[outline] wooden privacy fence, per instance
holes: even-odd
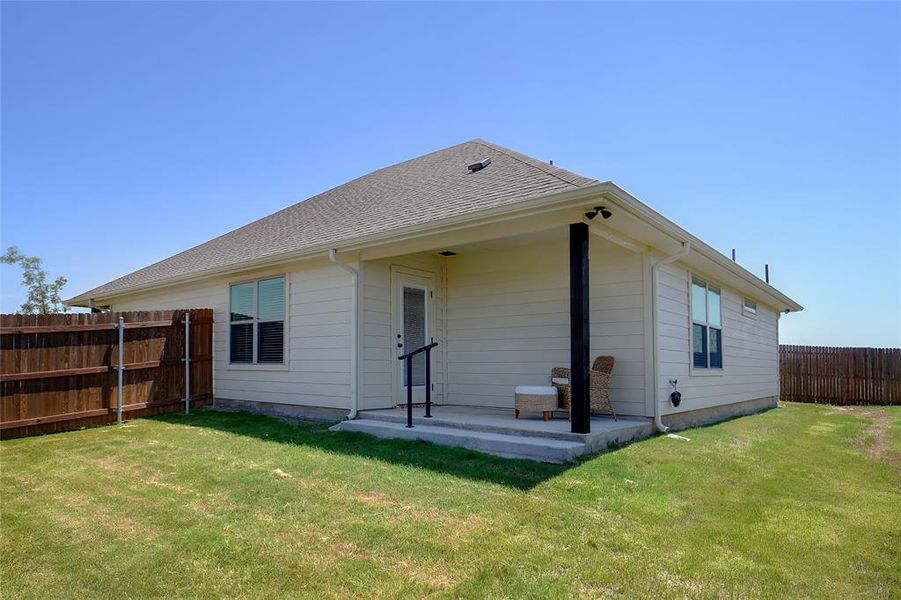
[[[782,400],[845,405],[886,404],[901,404],[901,348],[863,348],[780,345],[781,396]]]
[[[0,315],[0,437],[5,439],[113,422],[122,414],[130,418],[176,411],[211,403],[212,397],[212,347],[213,313],[211,309],[110,313],[42,315]],[[188,369],[184,362],[186,336],[189,349]],[[121,331],[123,342],[120,347],[120,316],[124,327]],[[188,314],[189,327],[183,324]]]

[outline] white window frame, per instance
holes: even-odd
[[[714,283],[707,277],[689,272],[688,277],[688,310],[689,330],[688,334],[689,364],[689,372],[691,376],[722,376],[726,363],[724,344],[725,335],[724,330],[725,315],[724,290],[722,286]],[[707,346],[706,350],[707,366],[701,367],[695,366],[694,361],[693,333],[694,325],[700,325],[707,328]],[[694,320],[693,309],[693,287],[695,280],[704,284],[705,294],[705,321]],[[720,353],[722,358],[720,367],[710,367],[710,328],[720,330]],[[709,324],[709,292],[710,288],[717,290],[720,298],[720,326]]]
[[[759,311],[757,302],[750,298],[746,297],[742,297],[742,313],[746,316],[752,318],[757,318]],[[751,309],[746,305],[750,301],[753,305],[753,309]]]
[[[289,273],[283,272],[277,272],[246,279],[229,281],[227,285],[227,311],[228,321],[225,350],[227,354],[226,364],[228,370],[261,370],[284,371],[289,369],[289,316],[290,280]],[[285,283],[284,288],[285,297],[284,302],[285,311],[283,322],[283,360],[279,363],[258,363],[258,324],[262,321],[258,321],[258,286],[259,282],[283,277]],[[252,350],[253,362],[248,363],[231,361],[231,333],[233,324],[252,324],[253,328]],[[253,283],[253,320],[231,321],[231,290],[233,286]]]

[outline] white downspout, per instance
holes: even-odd
[[[347,419],[356,419],[359,407],[357,384],[358,382],[357,361],[358,350],[357,343],[357,334],[359,291],[358,287],[359,277],[359,271],[338,258],[335,249],[330,249],[328,254],[331,262],[337,265],[352,275],[353,291],[351,311],[350,336],[351,344],[350,379],[350,410]]]
[[[653,372],[654,423],[658,431],[665,433],[669,428],[662,423],[658,393],[658,376],[659,370],[658,347],[658,340],[657,279],[659,266],[671,263],[688,255],[691,249],[690,241],[684,241],[679,252],[662,259],[652,261],[651,269],[652,281],[652,310]]]

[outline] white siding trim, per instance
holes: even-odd
[[[644,360],[645,364],[644,375],[645,403],[645,416],[654,416],[655,389],[654,374],[654,338],[653,315],[654,308],[653,297],[653,256],[651,252],[644,252],[642,258],[643,294],[644,345]]]

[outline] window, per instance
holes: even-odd
[[[744,297],[743,302],[743,311],[746,315],[753,316],[757,316],[757,306],[755,301]]]
[[[691,290],[692,336],[692,363],[694,368],[722,368],[722,338],[721,295],[720,289],[700,279],[693,276]]]
[[[238,364],[284,364],[285,281],[285,277],[276,277],[245,283],[235,284],[230,287],[230,362]]]

